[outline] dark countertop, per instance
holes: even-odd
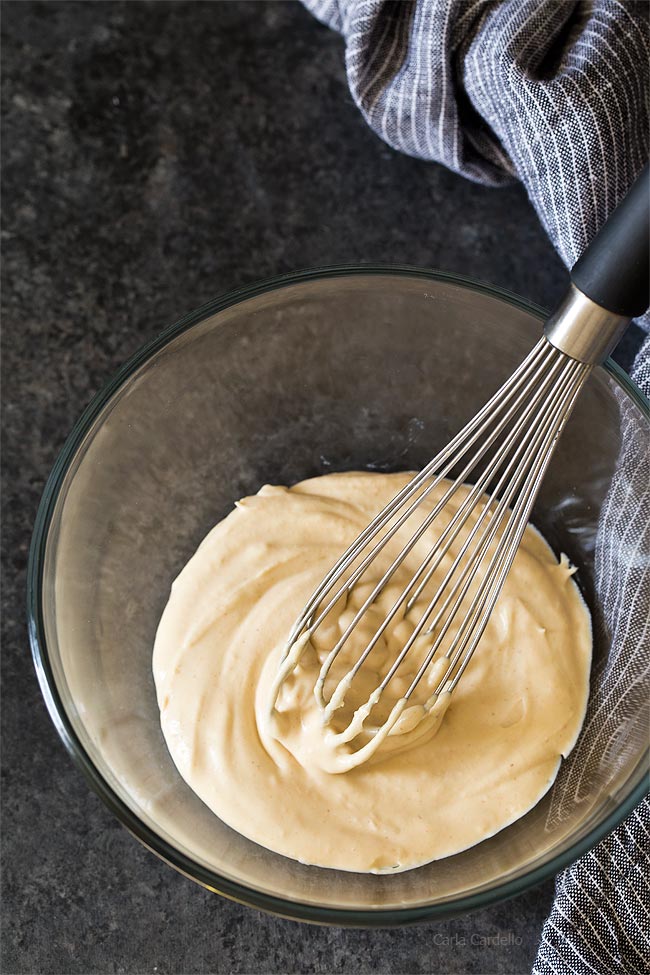
[[[32,668],[24,615],[25,568],[32,523],[46,477],[73,422],[93,394],[138,346],[193,307],[242,283],[299,267],[359,261],[400,262],[454,270],[502,286],[549,306],[561,292],[566,275],[519,186],[495,191],[471,184],[438,166],[398,155],[367,130],[346,89],[342,43],[293,2],[3,3],[3,227],[4,455],[2,469],[4,546],[2,695],[2,972],[18,973],[400,972],[528,972],[553,892],[552,881],[509,902],[462,918],[405,930],[365,931],[309,927],[267,916],[207,893],[161,863],[123,830],[71,764],[46,714]]]

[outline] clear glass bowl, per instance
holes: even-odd
[[[304,866],[262,849],[222,824],[189,789],[174,768],[160,730],[151,667],[153,637],[173,579],[207,532],[242,497],[267,482],[285,484],[330,471],[352,469],[392,470],[420,468],[463,424],[519,363],[540,333],[541,310],[513,296],[455,276],[401,267],[345,267],[288,275],[217,299],[174,325],[134,356],[94,399],[70,435],[45,489],[32,542],[28,592],[30,631],[36,668],[50,714],[69,752],[116,816],[148,847],[192,879],[231,898],[293,918],[338,924],[389,925],[460,913],[515,894],[553,874],[592,846],[630,812],[647,787],[647,692],[633,699],[614,745],[577,767],[573,752],[553,789],[528,815],[489,840],[461,854],[397,876],[354,875]],[[597,542],[602,504],[612,486],[624,443],[649,444],[649,403],[611,361],[591,377],[550,466],[533,518],[557,551],[565,551],[580,568],[579,580],[596,620],[595,674],[611,661],[612,638],[597,592]],[[636,551],[635,558],[646,581],[650,570],[650,551]],[[636,511],[640,500],[629,490],[621,503]]]

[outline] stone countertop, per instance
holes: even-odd
[[[185,312],[240,284],[300,267],[349,262],[394,262],[437,267],[479,278],[549,305],[559,296],[567,277],[519,186],[494,191],[471,184],[436,165],[401,156],[380,142],[365,126],[346,89],[342,41],[311,18],[296,2],[3,3],[3,384],[5,441],[2,470],[4,545],[2,694],[2,970],[7,973],[303,973],[527,972],[554,892],[552,881],[504,904],[453,920],[406,929],[374,931],[312,927],[274,918],[212,895],[170,869],[131,838],[90,790],[67,756],[46,713],[31,664],[24,613],[25,570],[31,529],[43,484],[70,428],[88,400],[135,349]]]

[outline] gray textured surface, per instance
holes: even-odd
[[[377,932],[313,928],[272,918],[210,895],[156,860],[120,827],[75,771],[50,724],[33,674],[24,621],[24,578],[31,526],[44,481],[70,427],[91,396],[129,354],[173,319],[218,293],[257,278],[303,266],[350,261],[406,262],[460,271],[549,304],[559,295],[566,277],[519,187],[494,192],[466,183],[439,167],[396,155],[366,130],[346,90],[341,43],[293,3],[3,3],[3,231],[4,451],[2,478],[4,513],[2,851],[2,971],[7,973],[410,972],[527,972],[552,894],[551,882],[501,906],[456,920],[409,929]]]

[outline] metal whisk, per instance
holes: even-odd
[[[343,706],[357,677],[390,627],[418,611],[409,636],[367,699],[354,710],[343,729],[332,735],[337,742],[350,743],[349,761],[340,770],[365,762],[389,735],[412,731],[446,705],[479,643],[512,564],[559,437],[592,370],[616,345],[631,318],[643,312],[648,304],[649,171],[647,166],[634,186],[573,269],[570,291],[546,324],[544,334],[518,369],[454,439],[396,495],[341,556],[311,597],[293,627],[272,692],[274,706],[282,686],[333,609],[349,603],[351,594],[364,584],[363,598],[323,661],[313,690],[326,726]],[[421,539],[430,537],[437,517],[453,512],[369,639],[362,639],[356,658],[342,675],[332,676],[332,669],[357,629]],[[413,677],[378,724],[368,721],[415,646],[421,648]],[[399,532],[401,548],[386,566],[378,558]],[[426,701],[413,707],[413,695],[427,674]],[[415,526],[406,543],[401,543],[407,523]],[[442,565],[442,580],[429,584]]]

